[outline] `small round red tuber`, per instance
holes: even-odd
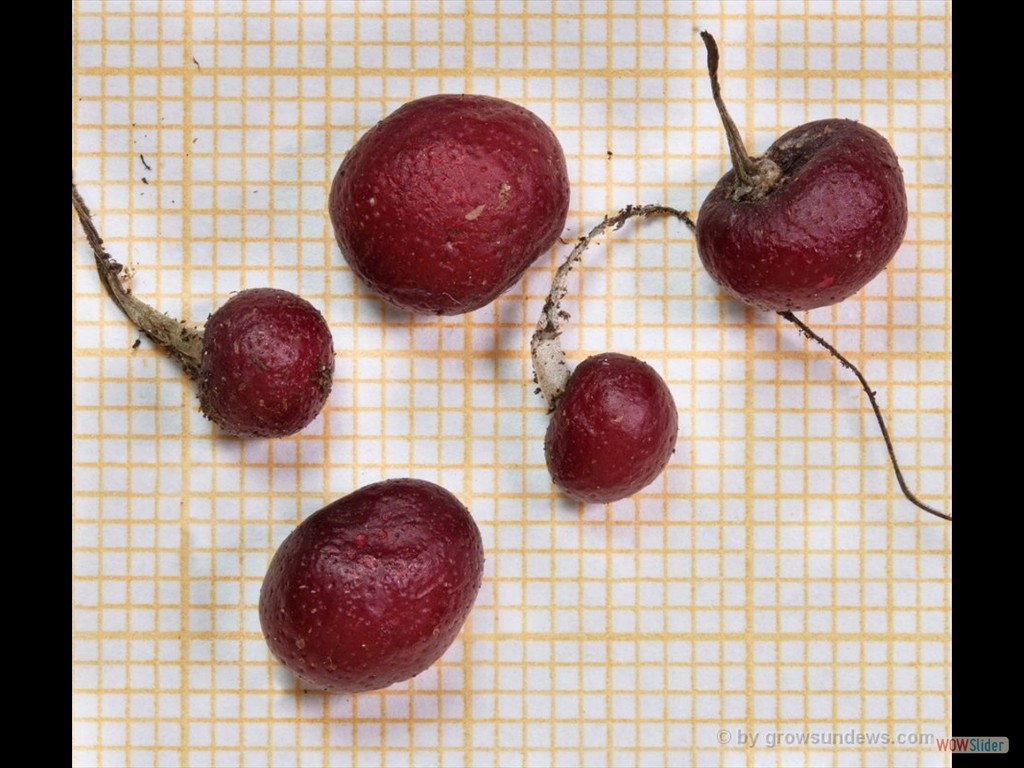
[[[531,344],[536,381],[552,413],[545,440],[545,457],[553,482],[569,496],[583,502],[608,503],[631,496],[654,481],[665,468],[674,450],[678,431],[678,415],[672,395],[661,376],[646,363],[624,354],[606,353],[588,358],[570,374],[560,342],[561,302],[565,295],[567,275],[592,240],[611,227],[618,229],[631,217],[671,214],[688,221],[686,214],[661,206],[629,207],[601,222],[577,244],[557,271]]]
[[[636,358],[616,353],[604,353],[586,358],[573,372],[551,416],[545,439],[545,457],[553,482],[568,495],[583,502],[606,503],[629,497],[651,483],[660,475],[673,453],[678,430],[678,414],[671,393],[661,377],[650,365]]]
[[[89,211],[72,182],[72,203],[89,241],[102,282],[115,303],[137,327],[179,361],[187,374],[197,382],[200,407],[205,415],[227,433],[239,437],[269,438],[287,436],[304,428],[319,414],[331,390],[334,365],[333,342],[329,327],[320,312],[307,301],[290,292],[269,288],[249,289],[238,292],[210,316],[205,329],[194,328],[161,313],[132,295],[121,282],[122,265],[113,260],[104,248]]]

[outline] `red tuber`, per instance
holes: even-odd
[[[270,650],[304,685],[337,693],[353,693],[382,688],[415,676],[433,664],[455,640],[472,607],[481,583],[484,558],[480,533],[469,511],[447,490],[424,480],[395,479],[366,486],[332,503],[303,521],[283,542],[272,559],[261,588],[259,610],[262,629]]]
[[[833,347],[792,313],[841,302],[863,287],[889,263],[902,241],[907,226],[907,203],[901,169],[890,145],[878,132],[850,120],[831,119],[807,123],[782,135],[761,158],[750,157],[723,101],[717,76],[720,51],[710,33],[700,32],[706,48],[712,94],[726,132],[733,168],[720,179],[702,206],[694,229],[700,258],[711,276],[737,299],[760,309],[775,311],[823,347],[856,376],[871,402],[902,492],[916,506],[947,521],[953,518],[921,501],[909,489],[902,474],[875,394],[861,372]]]
[[[302,430],[319,414],[331,390],[334,367],[333,342],[329,328],[321,313],[306,300],[290,292],[268,288],[240,290],[210,316],[205,329],[196,329],[160,313],[131,294],[120,281],[122,267],[106,251],[85,204],[72,181],[72,204],[86,233],[102,281],[117,306],[142,331],[177,359],[187,374],[197,382],[201,411],[225,432],[238,437],[283,437]]]
[[[336,173],[330,193],[329,210],[337,241],[347,262],[366,285],[392,305],[410,312],[428,314],[461,314],[487,305],[512,286],[535,260],[553,245],[564,226],[569,202],[569,182],[563,150],[550,128],[532,112],[510,102],[487,96],[442,94],[410,101],[372,127],[349,151]]]
[[[799,126],[778,138],[761,158],[750,158],[722,100],[717,79],[718,50],[712,36],[704,32],[713,92],[726,132],[734,167],[723,176],[701,206],[696,227],[698,253],[709,274],[739,300],[761,309],[781,312],[807,310],[840,302],[862,288],[891,261],[902,241],[907,226],[907,202],[901,169],[889,143],[877,131],[848,119],[819,120]]]
[[[629,207],[601,222],[580,240],[557,272],[531,343],[536,382],[552,413],[545,440],[545,458],[553,481],[564,493],[582,502],[609,503],[631,496],[654,481],[666,466],[675,448],[678,429],[678,415],[672,395],[660,375],[647,364],[635,358],[613,352],[587,358],[570,375],[560,343],[560,303],[566,294],[566,277],[591,241],[610,227],[619,228],[631,217],[671,213],[687,221],[686,215],[662,206]]]

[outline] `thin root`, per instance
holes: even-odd
[[[879,426],[900,488],[907,499],[926,512],[951,522],[951,516],[922,502],[908,487],[896,458],[892,442],[874,392],[859,369],[833,346],[796,317],[791,311],[778,313],[784,318],[795,325],[805,337],[816,342],[825,349],[846,368],[853,372],[867,395]]]
[[[598,237],[610,228],[618,230],[631,218],[670,215],[684,222],[695,233],[695,225],[688,213],[671,207],[651,204],[642,206],[627,206],[613,216],[607,216],[585,236],[580,237],[571,252],[555,273],[550,292],[546,300],[535,332],[531,341],[531,348],[536,380],[549,409],[553,409],[569,378],[569,372],[565,356],[559,341],[561,321],[568,318],[568,314],[561,310],[560,303],[567,293],[567,277],[572,269],[582,258],[583,253],[593,239]]]

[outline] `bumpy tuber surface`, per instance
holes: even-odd
[[[490,303],[519,279],[528,266],[553,245],[565,224],[569,198],[569,183],[563,150],[550,128],[532,112],[504,100],[486,96],[442,94],[408,102],[368,131],[347,154],[335,175],[329,199],[330,216],[342,255],[363,282],[390,304],[413,313],[456,314],[468,312]]]
[[[310,303],[288,291],[262,288],[240,291],[212,314],[206,324],[198,383],[200,404],[205,416],[235,435],[245,437],[280,437],[298,432],[315,419],[324,405],[331,390],[334,365],[332,338],[324,317]]]
[[[836,349],[796,317],[793,312],[839,303],[859,290],[887,265],[901,244],[907,225],[907,202],[901,169],[891,145],[877,132],[852,120],[830,119],[807,123],[782,135],[761,158],[750,157],[722,99],[717,74],[720,53],[712,35],[702,32],[713,96],[727,136],[733,168],[724,175],[702,205],[695,228],[699,256],[710,275],[734,297],[759,309],[776,311],[853,372],[868,397],[887,448],[898,483],[906,498],[923,510],[948,521],[952,517],[921,501],[908,487],[900,468],[875,394],[860,371]]]
[[[699,212],[696,229],[698,253],[709,274],[733,296],[760,309],[780,312],[807,310],[837,303],[858,291],[888,264],[901,244],[907,226],[907,201],[901,169],[889,143],[875,130],[850,120],[830,119],[803,124],[779,137],[761,158],[750,158],[722,100],[717,80],[718,50],[712,36],[704,31],[713,94],[725,126],[734,168],[725,174],[705,200]]]
[[[397,479],[366,486],[312,514],[287,537],[272,559],[261,590],[259,608],[261,625],[270,650],[305,686],[340,693],[353,693],[382,688],[415,676],[433,664],[455,640],[472,607],[481,583],[484,558],[480,533],[468,510],[449,491],[424,480]]]
[[[331,392],[334,363],[333,343],[329,327],[320,312],[307,301],[287,291],[268,288],[241,290],[211,315],[205,329],[192,327],[159,312],[130,293],[121,282],[122,265],[113,260],[104,248],[89,211],[72,182],[72,203],[91,246],[99,274],[111,298],[137,327],[179,361],[186,373],[196,380],[201,411],[228,434],[240,437],[283,437],[299,431],[316,418]]]

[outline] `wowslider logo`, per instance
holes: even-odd
[[[939,751],[955,753],[979,753],[1004,754],[1009,752],[1009,742],[1008,737],[953,737],[949,738],[937,738],[936,743]]]

